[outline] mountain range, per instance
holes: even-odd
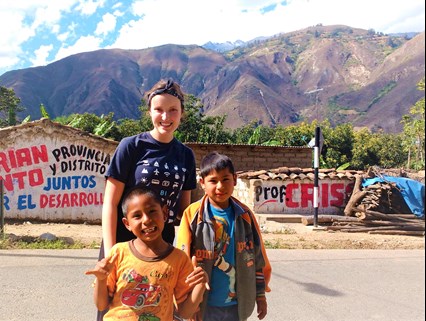
[[[23,118],[29,114],[33,120],[40,118],[40,103],[52,118],[73,113],[93,113],[99,115],[113,112],[116,119],[140,117],[139,106],[144,93],[160,79],[171,78],[180,83],[185,92],[201,98],[205,115],[227,115],[225,126],[234,129],[254,121],[267,126],[286,125],[328,119],[332,125],[350,122],[355,128],[362,127],[389,132],[398,132],[402,130],[401,119],[418,100],[424,96],[424,92],[417,90],[417,84],[425,75],[425,33],[419,33],[411,38],[406,35],[386,35],[367,30],[340,25],[328,26],[317,25],[305,29],[255,40],[247,43],[207,44],[203,46],[170,44],[139,50],[107,49],[73,55],[45,66],[10,71],[0,76],[0,85],[14,90],[26,110],[18,115]]]

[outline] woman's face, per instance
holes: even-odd
[[[151,101],[151,106],[149,111],[154,128],[152,132],[153,136],[158,140],[168,142],[173,138],[174,131],[177,129],[180,124],[182,113],[181,101],[177,97],[167,94],[161,94],[153,97]]]

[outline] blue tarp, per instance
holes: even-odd
[[[390,182],[395,183],[407,205],[413,213],[418,217],[423,217],[425,213],[424,207],[425,203],[425,185],[417,181],[411,179],[399,177],[385,176],[368,179],[364,179],[362,184],[363,188],[374,184],[378,182]]]

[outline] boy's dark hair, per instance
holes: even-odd
[[[162,200],[159,195],[152,190],[152,189],[142,186],[135,186],[127,191],[124,196],[122,200],[122,204],[121,204],[123,216],[126,217],[127,213],[128,205],[131,199],[137,196],[143,195],[147,195],[152,197],[160,206],[164,206]]]
[[[228,169],[234,176],[235,172],[234,166],[232,162],[232,161],[228,156],[221,154],[217,152],[211,152],[202,159],[200,166],[200,174],[203,179],[213,171],[218,171],[226,169]]]

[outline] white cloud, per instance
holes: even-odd
[[[62,43],[66,43],[71,39],[76,39],[77,37],[75,31],[77,27],[77,23],[73,22],[69,24],[67,28],[67,31],[63,32],[64,33],[57,34],[56,38]]]
[[[115,3],[112,7],[112,9],[117,9],[123,6],[123,3],[119,2]]]
[[[424,0],[265,0],[122,0],[118,2],[111,0],[0,0],[0,29],[2,33],[0,40],[0,75],[8,68],[18,68],[28,66],[28,61],[41,64],[48,56],[47,51],[58,59],[77,53],[100,49],[103,37],[118,38],[111,47],[129,49],[138,49],[171,43],[180,44],[196,44],[201,45],[209,41],[218,42],[241,40],[248,41],[260,36],[270,36],[278,33],[294,31],[321,23],[325,25],[341,24],[356,28],[371,29],[385,33],[404,32],[420,32],[425,30],[425,5]],[[51,43],[44,43],[49,36],[55,36],[62,44],[62,48],[50,47]],[[73,14],[79,14],[69,26],[64,25],[64,17],[72,11]],[[95,32],[91,36],[84,27],[89,19]],[[99,9],[104,9],[107,4],[108,10],[99,21]],[[131,20],[123,23],[123,17],[131,10]],[[24,51],[36,54],[30,57]],[[115,33],[118,23],[122,27]],[[78,39],[81,35],[85,37]]]
[[[400,32],[417,31],[424,31],[424,2],[420,0],[360,0],[354,1],[332,0],[290,0],[286,1],[262,0],[218,0],[214,1],[184,0],[179,1],[171,0],[139,0],[134,2],[132,9],[134,14],[141,18],[134,20],[123,26],[115,43],[112,47],[117,47],[125,49],[137,49],[156,46],[169,43],[202,45],[208,41],[220,42],[240,40],[248,41],[260,36],[271,36],[278,33],[294,31],[318,24],[328,25],[339,24],[346,25],[357,28],[372,29],[386,33],[398,31],[400,27]],[[275,5],[275,9],[267,12],[260,10],[271,5]]]
[[[0,9],[0,29],[2,32],[0,39],[0,67],[9,67],[18,63],[20,59],[19,57],[22,53],[21,45],[33,35],[34,35],[34,31],[29,27],[24,25],[23,21],[24,19],[24,15],[18,11],[12,10],[8,11],[4,11]]]
[[[242,13],[240,8],[236,5],[235,0],[226,0],[206,1],[184,0],[179,1],[169,0],[156,1],[154,0],[145,0],[143,1],[135,1],[132,7],[133,14],[139,16],[141,19],[131,21],[123,27],[117,40],[114,46],[125,48],[140,48],[156,46],[168,43],[187,44],[202,44],[210,40],[215,41],[224,41],[245,37],[247,41],[253,37],[243,34],[248,22],[252,24],[248,13]]]
[[[98,9],[99,8],[104,6],[105,4],[105,0],[80,0],[79,2],[81,2],[79,4],[76,8],[76,10],[80,11],[82,14],[87,15],[91,15],[95,13]]]
[[[83,52],[87,52],[96,50],[101,49],[100,45],[102,41],[102,39],[92,36],[84,36],[86,37],[81,37],[74,45],[70,46],[64,46],[59,49],[56,55],[55,60],[59,60],[72,55]]]
[[[115,30],[116,24],[116,18],[113,14],[109,13],[108,13],[104,15],[102,21],[98,23],[97,27],[95,31],[95,35],[106,35],[110,32],[114,30]]]
[[[53,45],[44,45],[35,51],[35,58],[30,60],[34,67],[35,66],[42,66],[48,64],[48,57],[50,53],[50,52],[53,48]]]
[[[115,17],[120,17],[124,16],[124,12],[123,12],[119,10],[115,10],[113,14]]]
[[[68,37],[70,36],[70,32],[68,31],[57,35],[57,39],[62,42],[65,42]]]
[[[41,0],[2,0],[0,3],[0,30],[2,31],[0,39],[0,74],[7,68],[15,66],[19,67],[23,66],[27,58],[24,54],[22,47],[24,43],[37,35],[36,28],[42,25],[48,25],[52,27],[56,30],[55,23],[58,23],[59,11],[67,11],[77,0],[63,0],[59,1]]]
[[[62,16],[61,8],[59,8],[55,6],[48,6],[44,7],[41,7],[36,9],[35,14],[35,18],[31,28],[36,29],[44,26],[46,27],[50,27],[58,23],[60,20]]]

